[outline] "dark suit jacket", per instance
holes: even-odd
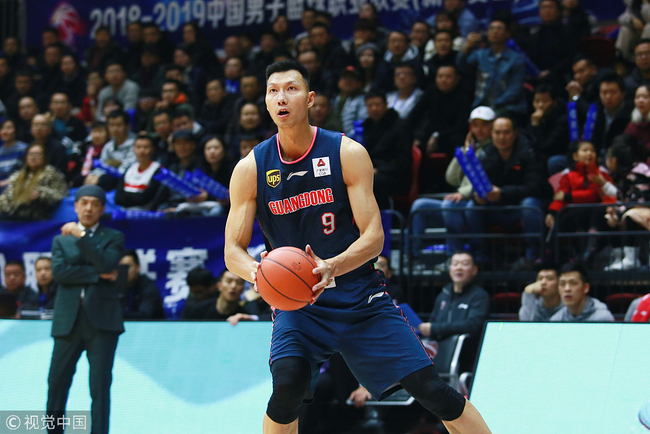
[[[87,310],[90,323],[101,331],[124,332],[120,294],[114,282],[99,278],[100,274],[109,273],[117,268],[124,249],[124,237],[121,232],[99,225],[93,237],[85,236],[79,239],[71,235],[60,235],[54,238],[52,246],[52,264],[53,276],[60,283],[56,298],[52,332],[53,337],[65,336],[71,332],[79,310],[81,293],[84,288],[84,304]]]

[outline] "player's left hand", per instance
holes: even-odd
[[[333,270],[331,265],[315,255],[310,245],[307,245],[305,250],[307,254],[311,256],[317,264],[317,267],[313,269],[313,274],[322,276],[320,280],[317,284],[312,287],[312,290],[314,294],[309,304],[313,305],[317,299],[322,293],[327,285],[331,283]]]

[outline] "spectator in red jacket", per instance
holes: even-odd
[[[555,225],[558,212],[567,204],[610,203],[615,203],[615,196],[607,196],[601,187],[612,180],[607,171],[598,167],[595,147],[591,142],[581,141],[572,144],[574,165],[573,169],[566,169],[560,181],[560,185],[554,196],[554,200],[549,207],[549,212],[546,217],[546,224],[550,229]],[[602,219],[602,213],[591,208],[575,208],[562,213],[559,225],[564,232],[595,230],[596,226],[594,218],[599,215]]]

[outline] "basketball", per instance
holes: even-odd
[[[280,247],[269,252],[267,256],[261,260],[260,266],[257,276],[257,288],[262,298],[270,305],[278,309],[288,311],[300,309],[310,302],[313,295],[312,287],[319,281],[319,277],[311,272],[318,264],[304,251],[294,247]]]

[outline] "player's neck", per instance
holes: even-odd
[[[315,127],[313,127],[306,122],[287,128],[283,128],[279,130],[278,136],[283,159],[287,161],[292,161],[298,159],[304,155],[311,145],[315,131]]]

